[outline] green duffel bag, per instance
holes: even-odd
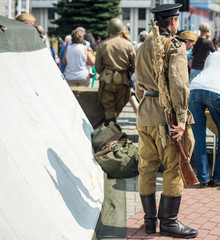
[[[113,123],[115,122],[110,122],[108,126],[109,127],[101,126],[99,127],[92,132],[92,143],[95,153],[101,151],[105,146],[108,140],[117,133],[122,132],[122,131],[121,127],[117,124]]]
[[[102,168],[107,174],[109,178],[128,178],[133,177],[138,175],[138,161],[139,157],[138,155],[138,151],[135,145],[128,138],[127,134],[121,131],[120,126],[112,122],[107,127],[103,126],[95,130],[92,134],[92,141],[95,152],[94,156],[95,160],[99,163]]]

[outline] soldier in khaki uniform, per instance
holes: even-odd
[[[193,48],[198,38],[198,35],[191,31],[184,31],[180,33],[180,38],[184,39],[186,42],[185,41],[186,49],[187,50],[193,49]],[[188,71],[190,75],[190,72],[192,64],[192,55],[190,54],[187,55],[188,65]]]
[[[105,126],[107,126],[110,121],[116,122],[116,119],[119,115],[123,108],[127,103],[129,99],[130,95],[130,83],[129,72],[134,73],[134,67],[135,51],[131,43],[124,38],[123,37],[122,33],[124,30],[124,26],[122,22],[119,18],[113,18],[109,23],[108,30],[110,37],[102,42],[98,47],[96,55],[95,66],[96,72],[100,73],[99,96],[100,100],[105,110]]]
[[[177,216],[179,209],[181,198],[181,192],[183,188],[183,183],[180,172],[178,159],[179,157],[174,145],[171,145],[167,136],[165,134],[166,144],[166,149],[161,140],[161,134],[159,125],[165,124],[165,117],[164,110],[161,105],[166,105],[162,97],[164,93],[159,84],[157,68],[155,67],[157,63],[155,55],[159,49],[164,50],[164,46],[167,45],[164,53],[162,50],[161,59],[161,67],[164,73],[164,77],[167,82],[172,110],[175,110],[178,126],[171,126],[171,131],[176,132],[175,138],[180,139],[185,129],[186,124],[192,123],[193,119],[188,109],[189,89],[186,49],[185,44],[180,41],[180,39],[170,37],[177,32],[179,24],[179,9],[182,4],[163,4],[151,10],[155,15],[155,21],[153,29],[157,29],[158,37],[154,36],[155,32],[151,31],[148,36],[138,50],[135,62],[136,67],[135,71],[136,77],[136,95],[140,102],[137,117],[137,121],[139,136],[139,152],[140,156],[139,163],[139,191],[145,215],[145,231],[148,233],[155,233],[157,217],[155,193],[156,189],[156,175],[159,165],[162,163],[166,169],[163,173],[163,190],[160,201],[158,216],[160,223],[160,231],[161,235],[171,236],[179,238],[193,238],[197,236],[197,231],[186,226],[177,220]],[[189,138],[191,145],[191,154],[194,146],[194,139],[190,127]],[[163,48],[159,48],[157,40]]]

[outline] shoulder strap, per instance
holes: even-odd
[[[164,52],[165,52],[169,44],[174,38],[175,37],[169,37],[166,42],[164,46]]]
[[[117,145],[118,141],[119,142],[123,144],[125,144],[127,140],[127,134],[122,132],[117,132],[119,133],[115,133],[115,135],[114,135],[110,138],[105,146],[101,151],[94,154],[94,157],[98,157],[103,155],[111,151],[112,151],[113,147]],[[122,141],[119,141],[120,140]]]
[[[108,141],[106,145],[112,145],[112,143],[116,143],[117,142],[121,139],[124,134],[125,136],[125,133],[121,132],[117,132],[119,133],[114,133],[116,134],[112,136]]]

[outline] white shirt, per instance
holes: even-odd
[[[85,48],[87,47],[81,44],[72,44],[67,46],[67,51],[66,56],[67,64],[64,73],[65,78],[68,80],[85,80],[89,75],[89,71],[87,65],[87,58],[85,54]]]
[[[220,94],[220,52],[218,51],[211,53],[207,58],[205,63],[204,68],[200,74],[195,77],[192,81],[190,85],[190,90],[193,90],[198,89],[211,91],[216,93]]]

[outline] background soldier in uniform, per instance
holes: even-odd
[[[188,71],[190,75],[190,71],[192,63],[192,50],[198,38],[197,34],[193,33],[195,32],[189,31],[184,31],[180,33],[180,38],[184,39],[187,42],[185,42],[187,53],[188,67]]]
[[[104,107],[105,111],[105,126],[107,126],[110,121],[116,122],[116,119],[119,115],[123,108],[127,103],[129,99],[130,95],[130,81],[129,72],[134,73],[134,67],[135,51],[131,43],[124,38],[123,39],[122,33],[124,30],[124,26],[122,22],[119,18],[112,18],[108,25],[108,30],[110,37],[101,43],[98,47],[96,55],[95,66],[96,71],[100,74],[99,81],[100,79],[99,88],[99,97],[101,102]]]
[[[36,18],[32,15],[28,13],[21,13],[21,14],[17,16],[15,20],[22,22],[31,26],[34,26],[34,24],[36,20]]]
[[[185,44],[186,46],[186,50],[188,50],[192,49],[196,42],[198,38],[198,37],[194,32],[190,31],[184,31],[180,33],[180,38],[184,39],[185,40],[186,40]]]
[[[156,175],[159,165],[162,163],[166,169],[163,173],[163,190],[160,201],[158,215],[160,222],[160,231],[161,235],[171,236],[181,238],[193,238],[197,236],[197,231],[186,226],[177,220],[177,215],[179,210],[181,199],[181,192],[183,188],[183,183],[180,172],[178,159],[180,159],[174,145],[170,143],[168,138],[161,127],[165,126],[165,117],[164,110],[172,108],[175,112],[177,121],[177,126],[171,126],[171,131],[176,132],[175,138],[179,140],[184,132],[186,125],[193,122],[193,118],[188,110],[189,88],[186,49],[184,44],[178,38],[169,38],[177,32],[179,24],[179,8],[183,5],[179,4],[164,4],[152,9],[151,12],[155,14],[155,22],[152,30],[158,30],[150,33],[138,50],[135,63],[136,67],[135,71],[137,88],[136,89],[136,94],[140,102],[138,110],[137,121],[139,136],[139,152],[140,156],[139,163],[139,191],[145,215],[145,231],[148,233],[155,233],[157,217],[155,193],[156,189]],[[192,153],[194,142],[191,127],[189,133],[189,138],[191,145],[190,154]],[[157,65],[156,55],[159,48],[161,56],[161,65]],[[162,75],[157,73],[159,68],[161,68],[164,81],[160,81]],[[162,87],[164,83],[167,87],[167,91]],[[171,106],[166,105],[167,101],[171,103]],[[191,116],[191,121],[188,117]]]

